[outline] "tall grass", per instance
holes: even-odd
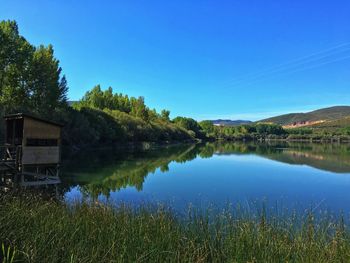
[[[3,251],[9,251],[8,258],[14,257],[13,262],[152,262],[350,262],[350,237],[342,218],[330,220],[327,216],[316,221],[312,214],[302,215],[292,214],[287,217],[276,216],[263,212],[257,217],[250,216],[235,209],[218,213],[189,211],[188,216],[180,217],[170,210],[164,207],[141,206],[135,209],[124,205],[116,207],[98,204],[78,204],[68,206],[58,202],[40,200],[36,198],[25,198],[5,197],[0,199],[0,241],[3,245]]]

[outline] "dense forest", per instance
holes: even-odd
[[[143,97],[134,98],[114,91],[112,87],[103,90],[99,84],[87,92],[79,101],[69,105],[67,101],[68,86],[66,77],[62,73],[59,61],[54,54],[53,45],[41,45],[37,47],[29,43],[19,32],[18,26],[15,21],[0,21],[0,115],[19,112],[29,113],[64,124],[63,133],[63,144],[78,146],[140,141],[161,142],[200,140],[242,140],[285,139],[349,139],[349,129],[338,129],[330,131],[323,129],[316,130],[307,128],[285,130],[279,124],[257,123],[235,126],[214,126],[211,121],[204,121],[198,122],[194,119],[180,116],[171,119],[169,110],[163,110],[159,112],[147,106]],[[5,123],[1,122],[0,135],[3,139],[4,127]]]

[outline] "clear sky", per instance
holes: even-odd
[[[155,1],[149,0],[101,1],[78,0],[36,1],[0,0],[0,19],[9,19],[18,21],[21,34],[34,44],[52,44],[68,81],[70,100],[78,100],[89,89],[100,83],[104,89],[111,85],[114,90],[134,96],[144,95],[147,105],[158,110],[163,108],[170,109],[172,118],[177,115],[189,116],[200,120],[210,118],[250,119],[254,120],[286,112],[305,111],[331,105],[350,105],[350,0],[236,0],[220,1],[193,0]]]

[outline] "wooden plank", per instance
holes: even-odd
[[[24,146],[22,150],[22,163],[23,165],[32,164],[55,164],[59,163],[59,157],[60,155],[58,146],[52,146],[48,147],[42,146]]]
[[[7,170],[10,170],[15,171],[16,169],[15,165],[14,167],[14,162],[4,161],[0,161],[0,166],[2,169],[7,168]]]
[[[27,176],[32,176],[43,179],[47,178],[50,179],[55,180],[60,178],[57,176],[53,176],[42,174],[35,173],[29,172],[24,172],[22,173],[24,176],[29,175]]]
[[[29,138],[40,139],[60,139],[61,137],[61,127],[51,124],[43,122],[33,119],[29,118],[25,118],[24,121],[24,130],[23,139]]]
[[[20,183],[21,186],[33,186],[46,185],[55,184],[59,184],[62,182],[59,180],[46,180],[42,181],[27,181],[27,182],[25,181]]]

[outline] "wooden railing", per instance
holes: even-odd
[[[0,146],[0,169],[4,170],[8,169],[17,170],[19,166],[21,163],[22,147],[20,146],[6,145],[4,146]]]
[[[46,147],[44,153],[42,147],[26,147],[9,145],[5,145],[0,147],[0,176],[9,176],[16,175],[18,182],[22,186],[33,186],[54,184],[58,184],[61,182],[59,176],[59,167],[58,163],[54,157],[58,156],[59,151],[56,151],[51,148],[59,148],[57,147]],[[39,153],[39,163],[36,163],[37,159],[36,153]],[[29,156],[32,154],[34,159],[31,162]],[[38,151],[27,151],[33,148]],[[27,155],[26,160],[24,159],[26,153]],[[55,163],[50,162],[54,159]]]

